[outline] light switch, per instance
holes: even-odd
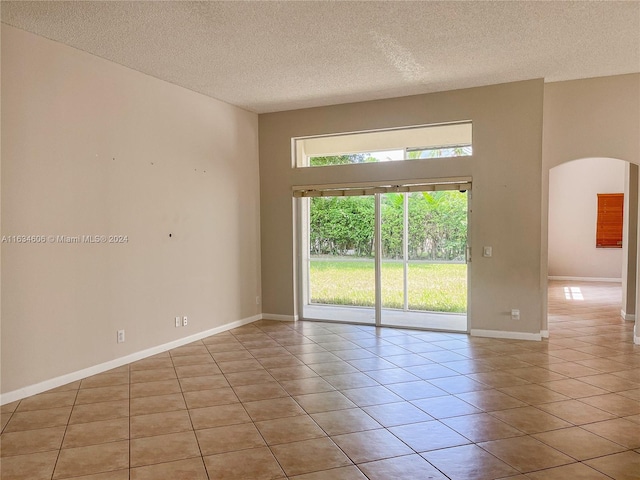
[[[483,257],[492,257],[492,247],[490,246],[484,246],[483,249]]]

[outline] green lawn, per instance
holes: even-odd
[[[340,261],[318,260],[312,259],[310,267],[311,303],[373,307],[375,303],[374,260]],[[410,310],[466,313],[467,295],[466,264],[432,264],[416,262],[409,265],[409,284],[408,293]],[[382,294],[383,308],[403,308],[403,263],[392,262],[382,263]]]

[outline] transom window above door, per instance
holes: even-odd
[[[308,137],[300,137],[292,139],[294,162],[295,167],[314,167],[374,163],[384,162],[471,156],[473,152],[472,141],[472,122],[461,122],[448,124],[426,125],[382,130],[346,133]]]

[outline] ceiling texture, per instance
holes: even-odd
[[[257,1],[1,1],[2,22],[76,48],[158,78],[257,113],[261,113],[433,92],[543,77],[547,82],[640,72],[640,0],[624,1]]]

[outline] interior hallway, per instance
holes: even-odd
[[[617,284],[549,283],[550,339],[538,342],[478,338],[464,335],[325,323],[261,321],[2,407],[1,472],[2,480],[75,478],[84,480],[201,479],[422,479],[640,479],[640,347],[632,344],[632,322],[623,322],[619,317],[620,288]]]

